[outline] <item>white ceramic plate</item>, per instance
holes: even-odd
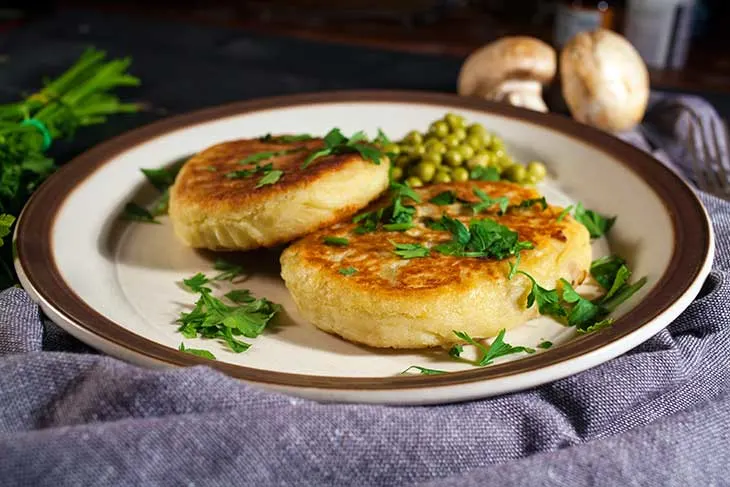
[[[107,353],[141,365],[188,365],[206,363],[255,384],[319,400],[409,404],[437,403],[464,400],[513,391],[565,377],[611,359],[646,340],[673,320],[696,296],[711,266],[714,243],[707,215],[690,188],[658,161],[610,136],[558,116],[550,116],[450,95],[392,92],[341,92],[267,99],[226,106],[165,120],[108,141],[68,164],[39,188],[22,214],[16,229],[17,269],[21,282],[52,320],[82,340]],[[594,242],[594,258],[613,251],[627,258],[635,276],[648,276],[648,284],[616,311],[617,323],[608,330],[577,338],[571,329],[543,317],[507,333],[506,342],[533,347],[547,339],[556,346],[536,354],[505,357],[490,367],[478,368],[449,360],[444,353],[397,352],[363,348],[320,331],[300,317],[279,276],[277,251],[267,250],[226,256],[242,262],[249,273],[238,285],[285,306],[278,328],[255,339],[249,351],[237,355],[216,341],[183,339],[174,323],[180,312],[190,308],[195,298],[178,283],[197,272],[210,272],[216,256],[187,249],[174,235],[167,220],[160,226],[118,220],[121,208],[132,199],[142,204],[156,196],[138,169],[172,163],[218,142],[270,133],[324,133],[336,125],[348,134],[363,129],[373,136],[378,127],[396,138],[413,129],[424,130],[429,122],[449,111],[456,112],[499,133],[519,160],[545,160],[553,177],[539,187],[551,203],[564,206],[577,200],[604,214],[619,216],[609,240]],[[454,371],[448,375],[404,376],[399,373],[411,365]],[[211,349],[218,359],[214,362],[176,351],[182,340],[187,347]]]

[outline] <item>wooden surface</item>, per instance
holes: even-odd
[[[109,1],[102,5],[86,0],[72,0],[59,3],[61,9],[81,6],[145,16],[242,28],[257,32],[331,42],[348,43],[418,53],[465,57],[475,49],[503,35],[532,35],[550,41],[551,27],[529,20],[498,20],[481,10],[468,7],[436,10],[423,7],[433,3],[426,0],[410,0],[404,3],[387,1],[348,3],[348,7],[334,11],[321,7],[328,2],[309,1],[306,8],[296,8],[296,0],[272,9],[271,3],[262,0],[245,2],[221,2],[203,7],[197,2],[155,2],[125,1]],[[707,41],[693,44],[687,66],[682,71],[653,70],[651,74],[652,86],[657,89],[669,89],[705,93],[730,94],[730,37],[727,42]],[[376,4],[381,6],[364,13],[362,6]],[[387,7],[399,4],[398,8]]]

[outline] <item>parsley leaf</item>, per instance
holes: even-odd
[[[438,231],[449,231],[446,227],[440,220],[436,220],[432,218],[428,217],[427,216],[424,220],[424,225],[428,228]]]
[[[527,297],[527,308],[531,308],[536,301],[540,314],[558,317],[565,317],[567,313],[560,303],[560,299],[556,289],[550,290],[544,288],[539,285],[532,276],[523,271],[517,271],[517,273],[522,274],[530,280],[532,285],[531,290]]]
[[[565,302],[573,305],[568,314],[568,324],[579,329],[584,329],[601,320],[607,314],[604,309],[579,295],[568,281],[561,278],[560,280],[563,289],[562,298]]]
[[[142,168],[141,171],[146,177],[149,182],[159,191],[163,191],[173,184],[177,173],[177,171],[171,171],[164,167],[154,169],[148,169]]]
[[[498,170],[494,167],[482,167],[478,166],[471,170],[470,175],[470,180],[489,181],[500,181],[500,174]]]
[[[224,295],[228,299],[233,302],[239,304],[244,303],[248,303],[252,302],[256,300],[248,289],[237,289],[231,291]]]
[[[554,344],[550,341],[542,341],[541,343],[537,345],[538,348],[543,349],[548,349],[552,347],[553,345]]]
[[[611,326],[614,322],[613,318],[607,318],[597,322],[589,326],[582,328],[577,329],[578,333],[585,334],[595,332]]]
[[[569,205],[568,207],[564,208],[558,216],[556,220],[556,221],[560,222],[561,221],[572,211],[573,207],[573,205]]]
[[[178,350],[189,354],[212,360],[216,360],[216,357],[209,351],[201,349],[186,348],[182,342],[181,342],[179,346]]]
[[[236,277],[244,273],[244,271],[242,266],[235,264],[233,264],[221,258],[217,258],[214,264],[214,269],[222,272],[214,277],[213,280],[225,280],[232,281]]]
[[[460,344],[454,344],[450,349],[448,353],[453,358],[460,358],[460,357],[463,352],[463,346]]]
[[[202,273],[197,273],[197,274],[187,279],[183,279],[184,285],[188,287],[192,291],[197,293],[202,292],[203,288],[210,292],[210,288],[203,287],[211,281]]]
[[[144,222],[149,223],[160,224],[151,213],[145,208],[135,203],[130,202],[125,205],[122,215],[122,218],[126,220]]]
[[[349,267],[339,269],[339,273],[345,276],[350,276],[356,273],[357,273],[357,269],[351,266]]]
[[[500,214],[504,214],[506,211],[509,204],[509,199],[506,197],[491,198],[484,192],[478,188],[474,187],[473,192],[481,201],[481,202],[471,205],[474,214],[479,213],[487,209],[496,204],[499,206]]]
[[[628,299],[645,285],[647,281],[647,277],[645,276],[635,283],[630,285],[625,284],[609,299],[600,301],[601,306],[609,312],[613,311],[621,304]]]
[[[600,257],[592,262],[590,268],[590,272],[593,277],[604,289],[608,290],[612,288],[619,272],[619,269],[625,265],[625,260],[616,255]]]
[[[303,133],[301,134],[289,134],[274,136],[269,133],[259,138],[259,141],[266,142],[285,143],[289,143],[307,141],[314,139],[311,135]]]
[[[286,149],[288,150],[270,151],[264,151],[252,154],[246,157],[239,161],[239,164],[243,165],[252,164],[267,160],[272,158],[277,157],[288,154],[299,149]]]
[[[530,208],[536,204],[540,205],[540,206],[543,211],[547,209],[548,205],[545,197],[522,200],[519,204],[510,206],[509,209],[525,209]]]
[[[427,368],[413,365],[409,367],[400,373],[400,375],[405,375],[411,370],[415,370],[419,371],[421,375],[438,375],[443,374],[448,372],[442,370],[432,369]]]
[[[461,222],[446,215],[443,215],[440,223],[453,235],[453,241],[435,246],[434,250],[446,255],[466,257],[478,257],[503,259],[510,255],[514,255],[525,249],[533,248],[532,242],[518,241],[518,234],[507,227],[489,219],[479,220],[473,220],[468,229]]]
[[[449,205],[455,203],[457,200],[454,192],[450,191],[443,191],[429,200],[429,202],[440,206]]]
[[[15,221],[15,217],[9,214],[0,214],[0,246],[2,246],[4,242],[3,243],[3,238],[10,234],[11,228]]]
[[[608,232],[615,222],[616,217],[607,218],[592,210],[585,209],[581,203],[579,203],[575,206],[574,213],[574,218],[585,226],[588,230],[591,238],[599,238]]]
[[[280,179],[284,172],[280,170],[272,170],[268,172],[260,179],[255,187],[257,189],[263,186],[267,185],[271,185],[275,183]]]
[[[376,138],[375,136],[374,143],[375,143],[379,145],[386,145],[391,144],[391,141],[387,136],[382,130],[383,129],[378,128]]]
[[[389,241],[394,245],[395,249],[393,253],[405,259],[422,258],[426,257],[430,255],[429,249],[425,247],[420,244],[415,243],[400,243]]]
[[[527,347],[519,346],[515,347],[504,342],[503,339],[507,329],[501,329],[489,347],[486,346],[470,337],[466,332],[453,330],[454,334],[459,338],[477,347],[482,352],[482,357],[475,362],[475,365],[482,366],[490,365],[496,358],[511,354],[523,352],[530,353],[535,353],[534,349]]]
[[[330,155],[350,153],[358,153],[364,158],[376,164],[380,164],[383,153],[376,147],[368,143],[366,135],[361,130],[349,138],[343,135],[339,128],[334,128],[324,136],[324,141],[325,147],[315,151],[308,155],[301,167],[305,168],[318,158]]]
[[[323,238],[323,242],[327,245],[336,246],[345,246],[349,245],[349,240],[346,238],[340,237],[326,236]]]
[[[358,215],[353,218],[353,223],[361,223],[353,231],[358,234],[370,233],[376,231],[377,226],[381,219],[384,212],[384,208],[381,208],[375,211],[368,212]]]
[[[392,182],[390,185],[391,190],[393,191],[393,195],[394,199],[403,198],[408,198],[412,200],[417,203],[419,203],[422,201],[420,197],[413,189],[406,185],[396,182]]]

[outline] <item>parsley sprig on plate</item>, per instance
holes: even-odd
[[[409,187],[393,181],[390,185],[391,193],[391,205],[369,212],[363,213],[354,217],[352,221],[359,224],[353,231],[358,234],[371,233],[381,228],[387,231],[404,231],[413,227],[413,220],[416,210],[412,205],[405,204],[408,199],[416,203],[421,203],[420,197]]]
[[[584,225],[589,232],[591,238],[598,238],[608,233],[616,221],[616,217],[606,217],[592,210],[585,208],[580,202],[575,205],[570,205],[563,210],[557,218],[558,222],[562,220],[573,211],[573,217],[579,222]]]
[[[364,158],[376,164],[380,164],[383,153],[379,148],[368,141],[367,136],[364,131],[358,131],[349,138],[344,135],[339,128],[334,128],[324,136],[324,148],[315,151],[308,155],[302,164],[301,168],[306,168],[313,162],[319,158],[331,155],[350,153],[358,153]]]
[[[533,248],[533,243],[526,241],[520,241],[518,233],[490,219],[472,220],[467,228],[462,222],[447,215],[443,215],[440,221],[441,225],[452,234],[452,241],[434,246],[434,250],[443,254],[462,257],[491,258],[502,259],[518,255],[521,250]]]
[[[157,168],[142,168],[141,171],[151,185],[161,193],[148,209],[134,202],[130,202],[126,204],[122,213],[121,218],[127,220],[150,223],[159,224],[157,217],[167,214],[168,210],[169,196],[169,187],[172,185],[184,162],[178,162],[169,166],[165,166]]]

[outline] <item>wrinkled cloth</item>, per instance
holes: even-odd
[[[152,370],[140,368],[92,351],[43,318],[25,292],[16,288],[0,292],[0,484],[9,486],[144,485],[282,485],[303,486],[344,485],[515,486],[519,485],[600,486],[730,486],[725,468],[730,464],[730,215],[730,204],[711,196],[700,195],[712,218],[718,244],[713,270],[696,299],[670,326],[628,353],[585,372],[527,391],[465,403],[425,407],[325,404],[260,390],[205,367]],[[643,127],[620,137],[654,154],[691,181],[692,174],[681,153],[677,127],[701,117],[717,120],[717,114],[702,99],[657,95]],[[106,23],[92,16],[83,31],[101,32],[95,42],[111,44],[116,32],[131,32],[149,41],[148,25],[117,18]],[[235,45],[242,64],[260,55],[268,44],[226,37],[218,43],[230,51]],[[66,23],[39,26],[42,39],[61,39],[73,45]],[[153,86],[145,95],[152,98],[168,80],[160,70],[139,74]],[[6,42],[8,47],[33,37],[26,29]],[[329,83],[349,87],[348,81],[329,72]],[[36,42],[33,49],[61,49],[53,43]],[[197,48],[189,36],[178,36],[194,54]],[[134,50],[137,38],[114,44]],[[156,46],[164,53],[165,25]],[[429,88],[412,78],[410,88]],[[328,87],[314,78],[306,78],[315,87]],[[121,132],[130,120],[112,127]],[[208,80],[208,88],[215,90],[217,80]],[[239,71],[228,64],[233,79]],[[388,87],[385,81],[369,87]],[[299,48],[317,50],[311,44]]]

